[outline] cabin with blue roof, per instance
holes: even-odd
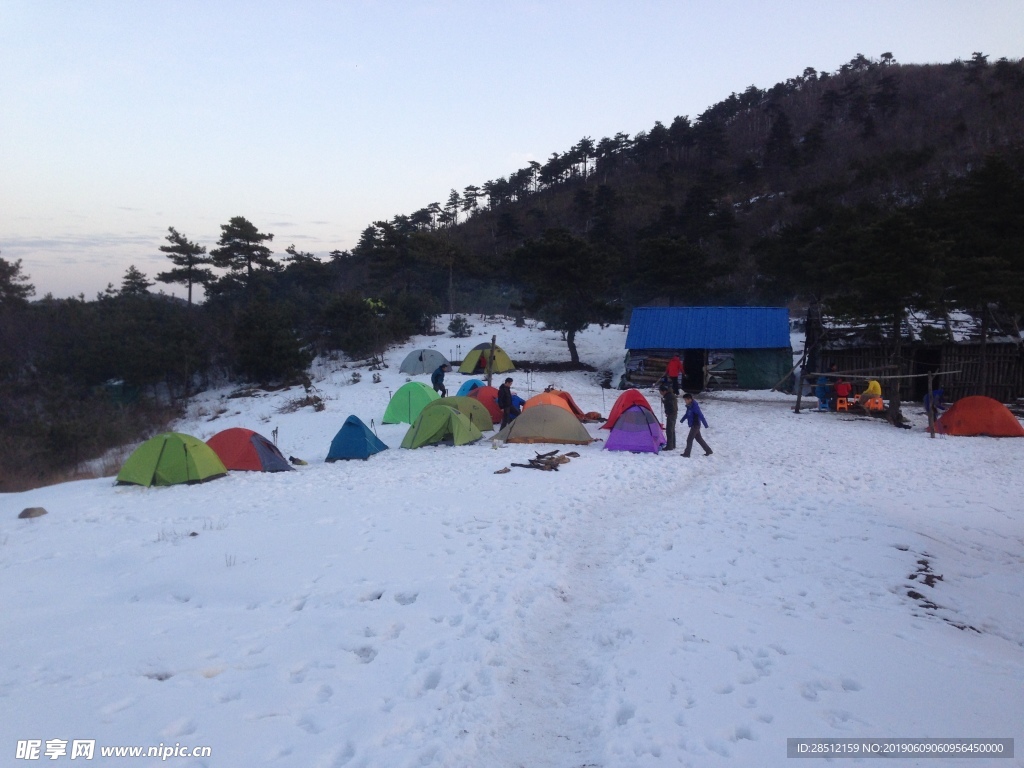
[[[663,376],[669,359],[679,353],[685,369],[682,388],[693,393],[709,389],[770,389],[784,380],[793,368],[789,313],[785,307],[641,307],[633,309],[626,341],[627,356],[622,388],[651,386]]]

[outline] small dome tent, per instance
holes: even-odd
[[[424,408],[403,439],[400,447],[410,449],[439,444],[443,442],[458,446],[479,440],[483,434],[468,418],[452,407],[444,405],[436,405],[429,408]]]
[[[465,374],[472,374],[476,371],[486,370],[486,362],[491,353],[491,343],[482,343],[475,347],[466,354],[459,368],[459,372]],[[502,373],[515,370],[513,363],[505,351],[499,347],[495,346],[494,351],[494,358],[490,369],[492,373]],[[484,366],[480,365],[482,359]]]
[[[454,408],[468,418],[481,432],[493,430],[493,420],[487,409],[479,400],[466,396],[461,397],[453,396],[438,399],[428,403],[424,410],[440,406],[446,406]]]
[[[340,460],[367,459],[372,455],[388,449],[387,445],[381,441],[356,415],[350,415],[332,441],[327,457],[325,462],[334,462]]]
[[[653,412],[649,402],[643,394],[638,389],[632,388],[624,391],[617,399],[612,408],[606,421],[600,428],[610,430],[619,416],[628,408],[634,405],[638,405],[648,410]]]
[[[586,429],[570,410],[556,405],[542,404],[523,410],[522,414],[512,421],[495,435],[493,439],[511,443],[527,443],[588,444],[592,439]]]
[[[399,368],[399,372],[411,375],[430,374],[440,366],[449,362],[439,351],[431,349],[421,349],[410,352],[405,358]]]
[[[485,382],[474,378],[468,380],[461,385],[457,392],[457,396],[465,396],[472,392],[474,389],[485,386]]]
[[[394,393],[387,407],[382,420],[383,424],[413,423],[424,406],[428,403],[439,398],[439,394],[426,384],[419,382],[407,382]]]
[[[937,433],[962,436],[1024,437],[1024,427],[1007,407],[995,399],[983,396],[968,396],[957,401],[937,420],[935,425]]]
[[[661,426],[652,411],[639,405],[632,405],[619,414],[604,447],[606,450],[657,453],[667,442]]]
[[[492,423],[501,423],[503,415],[501,410],[497,404],[497,398],[498,392],[497,388],[488,386],[482,386],[472,390],[467,396],[477,400],[483,404],[491,416]]]
[[[286,471],[294,471],[292,467],[274,444],[263,436],[250,429],[237,427],[222,430],[208,440],[207,445],[212,448],[228,470],[273,472]]]
[[[212,448],[198,438],[182,433],[169,432],[158,435],[140,445],[126,460],[116,478],[117,484],[134,484],[149,487],[154,485],[163,486],[200,483],[226,475],[227,469]]]
[[[560,408],[576,416],[568,402],[563,398],[554,392],[542,392],[527,399],[522,407],[524,412],[529,409],[543,405],[548,405]]]

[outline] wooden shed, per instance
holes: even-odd
[[[903,326],[900,359],[894,363],[892,353],[895,345],[891,329],[884,323],[859,322],[820,314],[813,305],[808,312],[805,347],[808,351],[807,371],[827,371],[833,363],[841,371],[874,372],[916,377],[900,379],[900,395],[903,400],[921,401],[927,390],[927,373],[936,374],[936,386],[943,387],[947,402],[971,395],[986,395],[1007,404],[1024,396],[1024,339],[1011,318],[992,318],[987,322],[988,332],[982,337],[980,319],[971,313],[956,311],[942,314],[910,312]],[[883,391],[891,390],[889,386],[883,381]]]
[[[679,354],[686,372],[682,387],[689,391],[701,391],[707,388],[722,389],[769,389],[785,378],[793,366],[789,327],[789,314],[787,308],[771,307],[643,307],[633,309],[626,342],[627,354],[623,386],[649,386],[663,376],[668,362],[674,354]]]

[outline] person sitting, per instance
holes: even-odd
[[[827,376],[823,374],[818,377],[815,388],[815,395],[818,401],[818,411],[828,411],[829,387]]]
[[[858,395],[858,404],[867,411],[876,410],[884,410],[884,402],[882,398],[882,392],[880,384],[877,380],[869,380],[868,384],[865,390]]]
[[[834,387],[836,398],[836,409],[838,409],[838,402],[840,399],[844,400],[848,400],[852,390],[852,385],[841,377],[837,379]]]

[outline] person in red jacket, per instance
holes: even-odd
[[[685,368],[678,354],[675,354],[669,361],[666,368],[666,377],[670,380],[675,394],[678,395],[680,391],[682,378],[685,373]]]
[[[836,395],[836,402],[839,399],[848,399],[852,391],[852,385],[840,377],[837,380],[834,386],[834,390]]]

